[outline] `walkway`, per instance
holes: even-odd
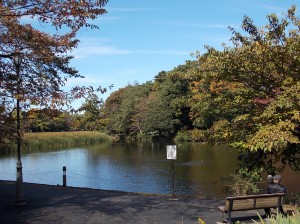
[[[26,205],[17,207],[12,205],[15,198],[15,182],[9,181],[0,181],[0,223],[3,224],[43,223],[48,224],[57,223],[68,224],[94,224],[106,223],[104,224],[117,223],[135,223],[139,224],[146,223],[177,224],[192,224],[199,223],[198,218],[204,220],[206,224],[213,224],[220,220],[220,215],[216,207],[224,202],[219,199],[195,198],[184,197],[174,198],[170,195],[151,195],[100,190],[45,185],[24,183],[24,197],[26,201]]]

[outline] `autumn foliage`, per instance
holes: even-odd
[[[240,151],[240,159],[242,166],[247,166],[251,171],[257,168],[271,172],[282,169],[287,165],[299,170],[300,166],[300,72],[300,20],[296,13],[296,6],[292,6],[283,17],[272,14],[267,16],[267,25],[258,28],[251,19],[245,16],[242,23],[243,34],[230,27],[232,34],[230,46],[223,43],[223,51],[206,45],[207,52],[201,55],[198,51],[194,55],[197,60],[189,61],[184,65],[179,66],[168,72],[161,72],[155,78],[154,82],[141,85],[129,86],[111,95],[105,103],[104,113],[108,120],[109,132],[130,135],[138,135],[142,133],[154,136],[160,135],[183,140],[190,140],[214,144],[224,144]],[[139,95],[143,86],[145,91],[143,95]],[[118,105],[114,103],[118,97]]]
[[[36,0],[32,1],[24,0],[4,0],[0,2],[0,108],[1,112],[0,116],[1,120],[0,127],[1,133],[7,133],[13,130],[11,123],[14,117],[14,105],[16,98],[21,102],[23,111],[33,105],[46,108],[57,108],[70,105],[72,101],[94,91],[93,87],[88,87],[76,86],[68,92],[62,89],[66,82],[70,78],[77,78],[84,77],[74,68],[70,67],[70,62],[73,57],[71,53],[73,49],[77,47],[79,40],[75,38],[79,30],[83,27],[92,28],[97,28],[91,21],[107,11],[103,8],[108,1],[106,0]],[[17,91],[17,81],[16,70],[12,58],[16,53],[20,53],[22,57],[22,63],[20,67],[20,84]],[[0,140],[4,141],[6,135],[1,135]]]

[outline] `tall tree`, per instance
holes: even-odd
[[[231,28],[233,34],[232,41],[235,47],[225,47],[222,53],[208,47],[209,54],[199,58],[200,65],[199,73],[209,84],[222,82],[230,85],[237,84],[239,88],[244,90],[237,95],[240,100],[241,108],[246,108],[230,118],[222,126],[218,126],[219,132],[227,135],[217,135],[217,139],[220,143],[225,140],[230,142],[232,147],[242,150],[241,158],[244,164],[251,168],[262,167],[272,172],[279,161],[283,169],[287,163],[295,169],[300,169],[299,147],[300,143],[299,94],[300,42],[299,19],[296,15],[296,7],[292,6],[281,20],[274,14],[268,16],[268,24],[260,28],[256,27],[250,18],[244,17],[242,27],[247,35],[243,35]],[[220,96],[232,103],[232,98],[223,94]]]
[[[21,103],[21,107],[25,109],[31,105],[36,105],[44,107],[55,107],[69,105],[74,100],[94,90],[92,87],[84,87],[76,86],[69,92],[63,91],[63,87],[68,79],[72,77],[78,78],[82,77],[75,68],[70,67],[70,61],[73,57],[70,53],[73,49],[77,47],[79,40],[75,38],[81,27],[98,28],[90,23],[90,21],[105,13],[104,5],[109,1],[105,0],[76,0],[72,1],[64,0],[36,0],[32,1],[0,1],[0,96],[1,120],[0,127],[1,133],[6,127],[7,121],[14,109],[14,102],[17,98]],[[55,28],[56,32],[43,32],[26,23],[22,20],[25,16]],[[11,59],[14,55],[20,53],[22,57],[22,63],[20,67],[20,72],[19,87],[17,84],[17,80],[15,68]],[[6,137],[2,135],[0,138]]]
[[[137,115],[138,111],[137,105],[139,104],[140,100],[145,98],[149,93],[151,89],[152,84],[150,83],[140,84],[136,83],[136,84],[127,86],[111,94],[111,95],[107,100],[104,107],[104,112],[109,120],[108,127],[110,132],[114,134],[124,134],[128,135],[136,133],[138,131],[137,128],[139,121],[139,115]]]
[[[169,137],[172,133],[174,130],[173,111],[165,101],[162,101],[157,92],[152,92],[147,99],[146,104],[146,108],[143,112],[141,122],[141,127],[144,132],[152,136],[160,136]]]
[[[86,130],[103,130],[103,127],[100,121],[101,121],[100,112],[103,105],[103,100],[99,98],[96,94],[90,94],[82,105],[78,110],[79,112],[83,112],[83,115],[81,115],[81,128],[83,128]]]

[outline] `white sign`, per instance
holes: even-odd
[[[167,145],[167,159],[176,160],[177,155],[176,146],[177,145]]]

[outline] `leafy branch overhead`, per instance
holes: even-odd
[[[48,23],[58,29],[64,26],[68,27],[72,29],[78,29],[82,27],[98,28],[88,21],[98,18],[96,17],[106,13],[104,6],[107,4],[108,0],[44,0],[24,1],[16,0],[12,1],[8,0],[5,1],[1,1],[1,5],[0,12],[1,17],[12,18],[10,17],[20,18],[26,16],[36,19],[43,23]]]
[[[83,88],[77,87],[68,93],[62,91],[62,88],[70,77],[79,78],[84,77],[74,68],[70,67],[70,62],[73,57],[70,53],[73,49],[77,47],[79,41],[76,37],[77,33],[81,27],[85,26],[93,28],[95,27],[90,23],[90,19],[94,19],[99,15],[106,13],[103,7],[107,1],[69,1],[38,0],[34,1],[2,1],[0,8],[0,29],[1,33],[0,38],[0,51],[1,55],[9,55],[16,51],[21,51],[23,59],[21,68],[22,80],[21,93],[23,101],[30,100],[32,104],[47,106],[61,101],[65,104],[74,99],[70,94],[77,92],[77,98],[91,88]],[[15,73],[12,61],[8,59],[0,58],[1,68],[1,87],[6,97],[10,97],[14,96],[13,81],[12,77]],[[70,29],[62,29],[60,33],[56,32],[53,34],[44,32],[37,29],[26,23],[22,20],[25,16],[29,17],[33,20],[38,20],[43,23],[47,23],[59,29],[64,26]]]
[[[94,28],[99,28],[92,24],[92,20],[105,13],[104,5],[109,1],[105,0],[57,0],[11,1],[0,1],[0,95],[1,121],[6,121],[11,115],[14,110],[14,101],[18,98],[22,104],[22,108],[25,109],[33,105],[44,107],[58,108],[62,106],[70,106],[72,101],[92,93],[95,89],[83,86],[76,86],[68,91],[63,89],[68,79],[85,77],[74,68],[70,64],[73,57],[71,53],[78,45],[79,41],[76,37],[81,27]],[[21,77],[18,95],[16,89],[16,69],[10,56],[17,52],[21,53],[22,59],[22,63],[20,67],[20,74]],[[44,27],[54,27],[56,31],[50,32]],[[0,129],[7,128],[4,124]],[[101,87],[97,90],[104,91]],[[30,24],[36,24],[40,24],[35,26]]]

